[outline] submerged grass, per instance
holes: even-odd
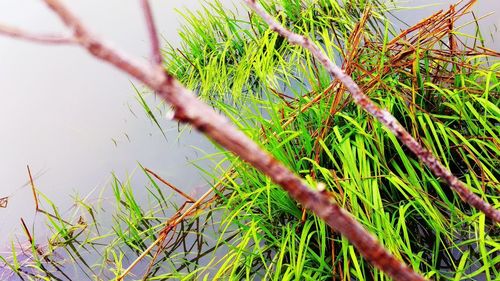
[[[288,45],[253,15],[242,16],[227,10],[217,1],[211,1],[199,12],[185,12],[186,26],[181,32],[183,47],[164,49],[167,68],[185,85],[193,89],[286,165],[311,182],[322,182],[318,187],[346,209],[398,257],[430,279],[449,280],[495,280],[500,277],[500,231],[479,212],[465,204],[427,169],[380,124],[353,104],[342,86],[328,75],[310,55],[299,47]],[[149,206],[140,205],[128,180],[122,181],[114,176],[111,184],[115,199],[112,232],[105,231],[98,222],[103,210],[80,199],[72,224],[64,221],[53,204],[48,226],[55,234],[41,247],[33,240],[28,247],[12,246],[12,253],[3,256],[4,272],[23,279],[70,279],[77,275],[99,280],[119,278],[138,255],[146,254],[127,276],[132,279],[162,280],[167,279],[347,280],[384,280],[388,278],[360,257],[349,243],[314,216],[306,212],[281,189],[264,176],[230,154],[221,151],[224,157],[214,170],[204,170],[214,192],[192,210],[171,200],[161,183],[144,168],[140,167],[148,181]],[[499,184],[500,70],[499,53],[476,44],[484,41],[478,30],[466,40],[453,25],[459,18],[468,16],[460,7],[434,16],[397,35],[386,18],[389,9],[377,1],[348,1],[320,0],[314,1],[272,0],[265,5],[285,26],[315,39],[360,85],[371,98],[394,115],[410,132],[476,193],[495,206],[500,206]],[[31,260],[19,262],[19,250],[29,253]],[[152,121],[160,123],[147,104],[142,103]],[[160,241],[154,249],[149,248],[156,241]]]

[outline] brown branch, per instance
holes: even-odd
[[[462,200],[468,203],[484,213],[488,217],[496,223],[500,223],[500,211],[496,209],[491,205],[472,192],[466,185],[457,178],[428,150],[415,140],[407,130],[389,112],[378,107],[360,88],[352,79],[352,78],[336,65],[322,52],[320,48],[307,37],[296,34],[288,30],[282,26],[272,17],[254,0],[244,0],[255,12],[261,16],[271,29],[288,40],[292,44],[301,46],[309,50],[313,56],[317,58],[324,66],[331,75],[339,80],[350,92],[356,104],[360,106],[371,115],[376,118],[385,126],[398,137],[400,141],[404,144],[438,177],[442,179],[454,190],[458,193]]]
[[[315,213],[332,227],[347,237],[360,251],[366,258],[390,275],[401,280],[424,280],[423,278],[411,270],[386,251],[382,245],[358,222],[346,211],[331,201],[328,195],[311,189],[296,175],[273,157],[263,150],[243,133],[230,124],[228,120],[214,111],[207,105],[197,99],[193,93],[180,85],[178,81],[159,67],[153,66],[149,68],[143,66],[102,42],[94,37],[78,19],[57,0],[45,0],[49,7],[57,13],[65,24],[72,29],[74,34],[85,48],[93,55],[114,65],[138,79],[158,93],[165,100],[173,106],[175,112],[174,118],[182,122],[189,123],[215,141],[270,177],[274,182],[280,185],[296,200]]]
[[[173,77],[167,73],[158,64],[148,65],[144,64],[111,47],[90,33],[84,25],[64,6],[57,0],[44,0],[48,5],[72,31],[77,42],[94,56],[115,66],[148,86],[174,107],[174,117],[179,121],[188,123],[221,145],[266,174],[276,183],[282,186],[291,196],[305,207],[311,210],[336,230],[346,236],[368,260],[394,278],[400,280],[425,280],[386,251],[380,243],[343,209],[331,201],[327,194],[310,189],[300,178],[253,142],[243,133],[230,124],[228,120],[214,111],[207,105],[197,99],[193,93],[184,87]],[[415,152],[427,164],[431,163],[431,169],[445,169],[432,155],[421,147],[401,126],[388,112],[381,110],[362,93],[358,86],[326,57],[321,52],[309,39],[292,33],[280,26],[253,1],[247,0],[249,4],[261,12],[265,20],[271,22],[271,28],[287,38],[292,43],[301,45],[311,50],[335,77],[339,78],[351,92],[355,101],[393,130],[406,143],[411,143],[410,148],[420,148]]]
[[[151,8],[148,0],[141,0],[141,6],[143,10],[144,14],[150,39],[151,49],[151,58],[153,63],[161,66],[162,62],[162,59],[158,35]]]
[[[31,41],[38,43],[57,44],[75,44],[77,43],[75,39],[57,35],[47,34],[34,34],[18,28],[0,24],[0,34],[11,37],[24,40]]]

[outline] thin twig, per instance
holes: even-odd
[[[175,191],[187,199],[189,203],[194,203],[196,200],[192,198],[192,197],[185,193],[181,190],[166,180],[164,179],[154,172],[147,168],[144,168],[145,171],[150,174]]]
[[[0,34],[11,37],[24,40],[31,41],[38,43],[55,44],[75,44],[77,43],[75,39],[70,37],[66,37],[57,35],[47,34],[34,34],[18,28],[0,24]]]
[[[21,216],[20,220],[23,228],[30,244],[30,245],[35,246],[34,243],[34,241],[30,232],[25,222],[24,221],[24,220]]]
[[[32,191],[35,202],[35,210],[38,211],[40,210],[39,205],[38,199],[34,183],[32,175],[30,169],[29,165],[27,165],[27,167],[29,178],[30,184]]]
[[[160,45],[157,31],[152,11],[148,0],[140,0],[147,26],[151,47],[151,58],[153,63],[157,65],[161,66],[162,62],[162,58],[160,49]]]

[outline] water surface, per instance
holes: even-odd
[[[112,67],[93,58],[79,47],[42,45],[0,36],[0,197],[10,196],[8,208],[0,210],[0,243],[5,242],[11,232],[21,230],[19,220],[22,216],[30,226],[33,220],[34,204],[29,187],[23,187],[28,178],[26,168],[27,163],[35,174],[40,176],[36,179],[37,187],[65,211],[72,206],[72,196],[78,194],[85,196],[95,189],[100,190],[106,187],[113,170],[121,180],[136,170],[138,162],[163,176],[175,184],[193,193],[204,192],[205,182],[197,170],[188,162],[202,156],[194,147],[211,151],[211,145],[200,133],[186,134],[179,139],[177,123],[163,118],[159,120],[167,135],[167,142],[158,129],[148,119],[138,103],[129,77]],[[66,2],[94,32],[137,57],[147,59],[149,51],[149,44],[138,0],[71,0]],[[0,22],[36,32],[68,33],[56,17],[40,0],[0,0]],[[175,46],[179,44],[178,30],[183,18],[173,9],[196,9],[200,7],[199,0],[152,0],[152,4],[159,30],[164,40]],[[144,186],[143,177],[136,176],[131,179],[139,194]],[[149,104],[154,105],[159,102],[150,97]],[[90,197],[98,197],[97,192]]]

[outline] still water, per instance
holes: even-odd
[[[25,165],[29,164],[34,175],[38,175],[35,181],[40,191],[44,193],[63,210],[70,209],[75,193],[84,196],[97,189],[89,198],[98,197],[98,191],[105,189],[113,171],[121,180],[136,171],[138,162],[156,172],[176,185],[193,193],[202,192],[206,189],[204,180],[189,162],[203,156],[197,149],[213,151],[211,144],[198,133],[186,134],[178,139],[177,123],[160,118],[161,125],[166,132],[167,141],[149,120],[137,101],[129,77],[106,64],[97,61],[80,48],[65,46],[47,46],[0,36],[0,197],[9,196],[8,208],[0,210],[0,243],[5,243],[13,231],[19,234],[21,216],[30,226],[34,220],[34,203],[30,188],[25,185],[28,177]],[[138,0],[67,0],[67,4],[97,33],[123,49],[141,58],[148,59],[149,44]],[[65,28],[40,0],[0,0],[0,22],[35,32],[52,33],[66,33]],[[183,18],[173,9],[196,9],[200,7],[199,0],[152,0],[152,4],[159,30],[164,40],[175,46],[179,44],[178,29]],[[132,176],[132,185],[139,189],[144,187],[143,176]],[[147,101],[153,106],[159,102],[151,98]]]
[[[70,210],[74,193],[96,199],[99,193],[91,191],[105,189],[113,171],[122,180],[136,171],[138,162],[156,172],[194,196],[203,193],[207,189],[204,178],[190,162],[204,155],[197,150],[213,151],[211,144],[202,136],[196,133],[186,134],[178,138],[177,123],[163,119],[159,119],[167,133],[167,141],[148,119],[138,103],[129,78],[112,67],[95,60],[78,47],[56,46],[47,46],[0,37],[0,197],[10,196],[8,208],[0,209],[0,243],[4,243],[21,229],[19,221],[22,216],[30,226],[34,221],[34,204],[29,187],[24,186],[28,178],[25,165],[29,164],[36,177],[36,186],[63,210]],[[67,0],[67,4],[95,31],[132,54],[147,59],[149,47],[139,2],[134,0]],[[66,32],[58,20],[39,0],[0,0],[0,22],[39,32]],[[157,0],[152,2],[159,30],[165,40],[174,46],[179,45],[178,30],[182,18],[173,9],[195,9],[200,6],[197,0]],[[420,11],[397,11],[397,16],[409,24],[413,24],[433,12],[445,8],[454,1],[443,1]],[[494,40],[497,34],[495,25],[500,26],[500,16],[491,15],[482,21],[484,35],[490,48],[500,50],[500,43]],[[478,17],[500,10],[500,0],[479,0],[474,9]],[[434,4],[431,0],[401,1],[403,7]],[[133,186],[140,190],[144,185],[143,176],[131,176]],[[153,104],[158,103],[151,97],[148,103]],[[224,4],[230,7],[230,0]],[[402,28],[406,27],[393,20]]]

